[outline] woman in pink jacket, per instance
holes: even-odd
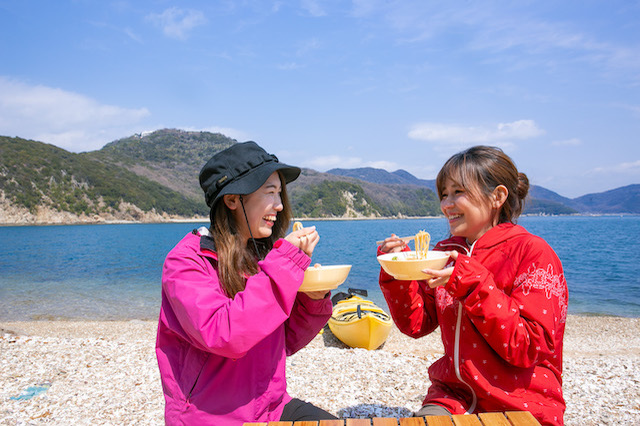
[[[435,249],[450,252],[450,263],[442,270],[425,270],[425,281],[397,281],[381,270],[380,285],[396,324],[403,333],[415,338],[429,334],[439,326],[445,354],[428,369],[431,385],[417,416],[518,410],[531,412],[543,425],[562,425],[565,406],[562,394],[562,345],[567,311],[568,293],[561,263],[554,251],[544,240],[529,233],[515,222],[522,210],[529,186],[527,177],[518,171],[510,158],[497,148],[478,146],[456,154],[447,161],[437,176],[436,184],[442,211],[449,224],[452,237],[437,244]],[[379,247],[378,254],[408,250],[404,242],[393,235]]]
[[[210,210],[210,228],[200,228],[185,236],[168,254],[164,264],[162,282],[162,299],[157,338],[156,351],[166,403],[165,422],[172,425],[240,425],[244,422],[290,420],[336,419],[332,415],[310,404],[290,397],[286,389],[285,358],[308,344],[326,323],[333,310],[328,292],[297,292],[319,237],[313,226],[285,235],[292,216],[286,193],[286,185],[298,177],[301,169],[281,163],[253,142],[235,144],[213,156],[200,172],[200,183]]]

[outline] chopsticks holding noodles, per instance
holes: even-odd
[[[397,238],[402,241],[407,242],[414,240],[415,236],[416,235],[411,235],[413,236],[399,237]],[[381,241],[376,241],[376,245],[379,245],[383,243],[385,241],[383,240],[379,240]]]

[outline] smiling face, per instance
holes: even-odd
[[[242,196],[243,202],[247,217],[245,218],[239,195],[224,195],[224,201],[228,208],[232,210],[240,235],[248,241],[252,234],[255,239],[267,238],[272,235],[273,229],[278,213],[283,210],[283,205],[281,197],[282,185],[278,172],[274,172],[270,176],[260,188],[254,192],[250,194]],[[251,234],[247,222],[250,224]]]
[[[490,229],[498,223],[498,209],[502,202],[494,198],[502,189],[494,191],[490,199],[475,197],[466,189],[457,183],[450,179],[446,179],[440,195],[441,199],[440,206],[443,213],[447,219],[449,224],[451,234],[455,236],[465,237],[470,243],[474,242]]]

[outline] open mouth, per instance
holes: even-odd
[[[272,225],[275,223],[276,219],[276,215],[268,215],[263,217],[263,220]]]

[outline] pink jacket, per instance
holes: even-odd
[[[164,264],[162,283],[162,300],[156,344],[156,352],[165,398],[165,422],[169,425],[241,425],[245,421],[279,421],[284,405],[292,399],[287,393],[285,372],[286,356],[294,353],[310,342],[330,317],[332,308],[330,299],[314,300],[302,293],[297,292],[310,259],[306,254],[285,240],[279,240],[263,261],[259,262],[260,272],[248,278],[245,289],[232,299],[225,295],[218,282],[216,253],[205,248],[212,240],[194,231],[183,238],[169,253]]]
[[[438,243],[435,250],[460,251],[451,279],[445,286],[432,289],[423,281],[397,281],[381,270],[380,285],[396,324],[403,333],[416,338],[429,334],[439,326],[445,354],[428,369],[432,384],[424,402],[442,405],[454,413],[520,410],[530,411],[544,425],[562,425],[565,407],[561,387],[563,337],[567,312],[568,293],[561,263],[553,250],[544,240],[529,233],[522,227],[510,224],[501,224],[491,229],[470,248],[464,238],[452,238]]]

